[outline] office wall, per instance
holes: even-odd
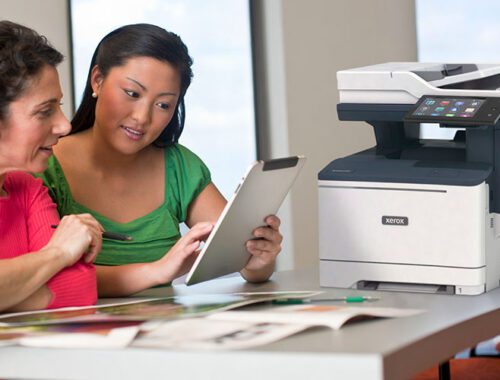
[[[264,82],[259,91],[258,103],[265,114],[259,119],[260,139],[264,142],[261,153],[262,157],[271,158],[291,154],[302,154],[308,156],[308,162],[281,211],[284,222],[283,231],[287,240],[284,244],[283,254],[278,264],[280,269],[318,265],[318,220],[317,173],[333,159],[373,146],[374,140],[372,129],[368,124],[338,121],[336,111],[338,100],[336,74],[338,70],[392,61],[416,61],[416,32],[414,4],[413,0],[356,0],[342,1],[320,0],[258,0],[255,8],[256,18],[260,32],[256,36],[257,42],[263,44],[256,61],[262,61],[267,70],[259,78]]]
[[[64,96],[63,101],[63,110],[67,117],[71,117],[73,100],[72,95],[72,86],[70,66],[70,50],[69,27],[67,0],[45,0],[41,1],[29,0],[2,0],[0,3],[0,16],[2,20],[8,20],[22,24],[36,30],[39,33],[46,36],[53,46],[65,56],[65,60],[59,65],[58,69]]]

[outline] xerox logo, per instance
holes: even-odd
[[[382,216],[382,224],[387,225],[407,226],[409,224],[409,220],[408,217],[396,216]]]

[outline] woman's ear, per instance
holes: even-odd
[[[97,65],[96,65],[92,68],[90,76],[90,81],[93,92],[94,93],[98,96],[104,77],[101,71]]]

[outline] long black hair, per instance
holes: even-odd
[[[168,63],[177,69],[180,75],[180,94],[173,117],[154,143],[156,146],[165,147],[177,142],[183,130],[185,119],[185,111],[184,96],[190,84],[193,75],[191,67],[193,63],[187,48],[178,35],[157,26],[149,24],[134,24],[121,27],[111,32],[102,39],[94,52],[91,62],[88,76],[81,103],[76,112],[71,122],[72,126],[71,134],[91,128],[95,120],[96,99],[92,98],[91,75],[92,68],[97,65],[104,78],[113,67],[125,65],[130,58],[137,57],[149,57]]]

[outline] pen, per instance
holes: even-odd
[[[376,301],[380,299],[378,297],[368,296],[344,296],[344,297],[309,299],[291,298],[277,299],[272,301],[272,304],[280,305],[303,304],[312,303],[335,302],[358,303],[369,301]]]
[[[106,239],[124,241],[131,241],[134,239],[130,236],[129,236],[122,234],[112,232],[108,232],[106,231],[102,233],[102,237]],[[51,225],[51,228],[56,228],[59,226],[57,225]]]

